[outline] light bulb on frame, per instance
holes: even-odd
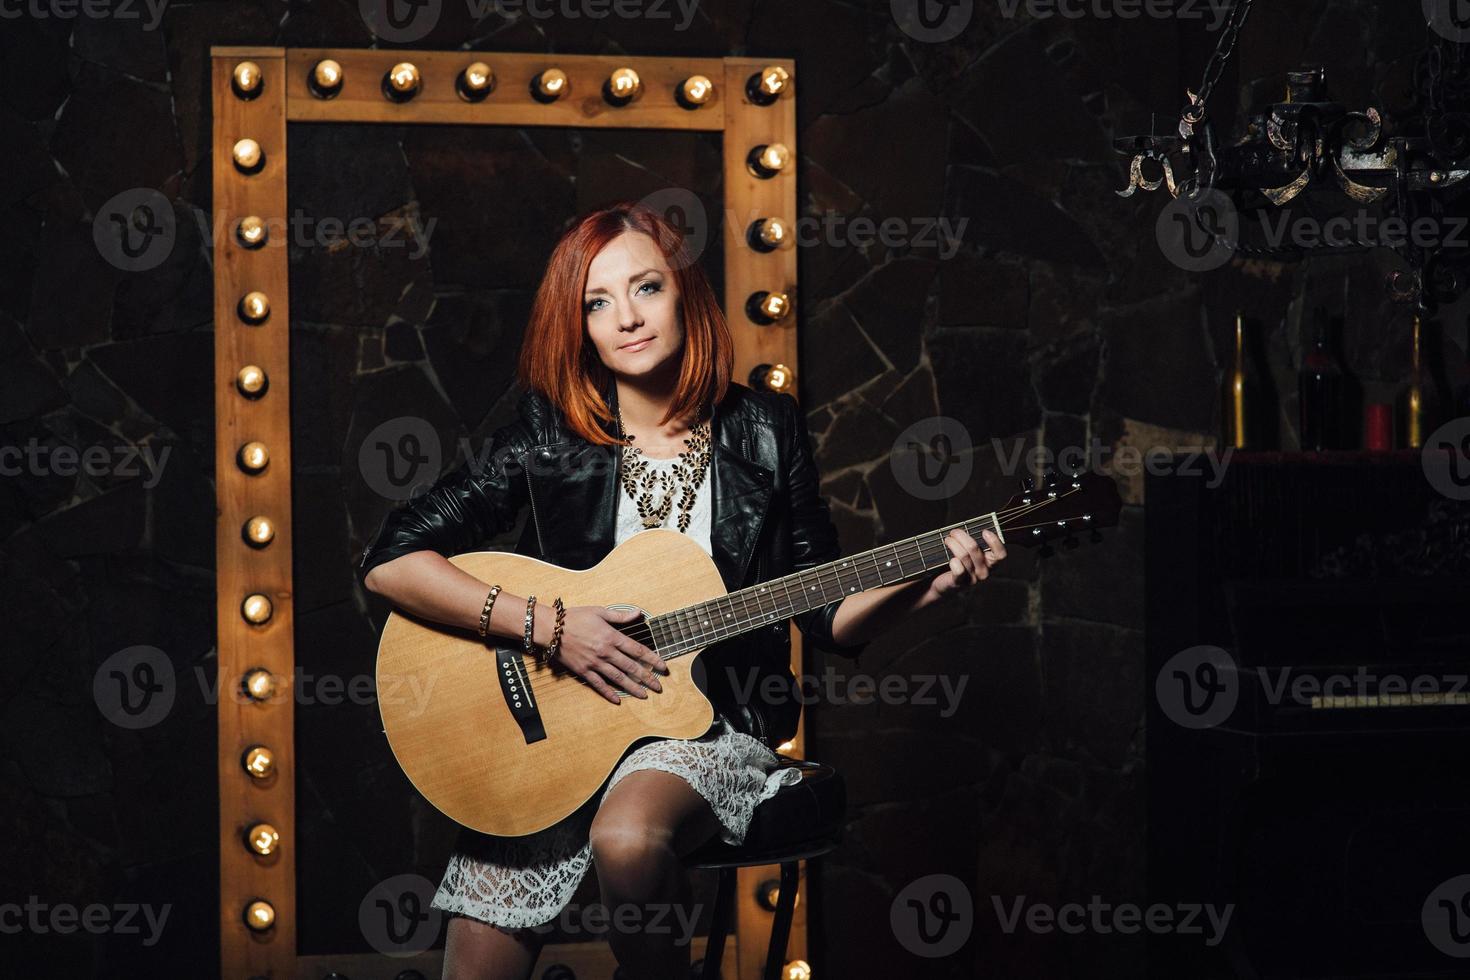
[[[696,109],[709,103],[714,94],[715,88],[713,83],[707,76],[695,74],[685,79],[676,90],[676,101],[683,107],[687,109]]]
[[[269,902],[257,899],[249,903],[244,910],[243,917],[246,924],[252,931],[261,932],[269,930],[275,923],[275,909]]]
[[[266,372],[257,365],[246,365],[239,370],[236,377],[236,388],[244,397],[254,399],[264,395],[268,387],[268,378]]]
[[[747,98],[756,105],[768,106],[774,103],[788,90],[790,82],[790,74],[784,67],[774,65],[765,67],[748,79],[746,87]]]
[[[760,219],[752,223],[747,233],[747,242],[756,251],[769,252],[790,247],[793,241],[789,228],[781,218],[774,216]]]
[[[256,62],[247,60],[239,63],[232,72],[232,88],[237,97],[243,100],[248,100],[257,97],[263,90],[264,77],[261,68]]]
[[[232,158],[237,170],[248,175],[259,172],[264,167],[264,154],[260,145],[255,139],[246,137],[238,140],[232,146]]]
[[[790,392],[794,390],[794,374],[785,364],[761,364],[752,370],[749,379],[751,388],[763,388],[777,392]]]
[[[256,475],[264,471],[269,464],[270,454],[264,443],[257,441],[250,441],[241,446],[237,454],[237,461],[241,469],[249,474]]]
[[[276,851],[280,841],[280,835],[276,828],[267,823],[257,823],[250,826],[245,833],[246,846],[254,853],[261,856],[269,856]]]
[[[604,84],[604,98],[614,106],[626,106],[641,94],[642,88],[641,80],[637,72],[630,68],[625,67],[614,70]]]
[[[545,103],[553,102],[565,96],[569,89],[569,79],[565,72],[558,68],[552,67],[537,74],[532,81],[532,95],[539,101]]]
[[[255,745],[246,750],[241,759],[242,767],[251,778],[258,781],[267,779],[275,773],[275,761],[273,753],[267,747],[260,745]]]
[[[254,290],[245,294],[240,300],[237,310],[240,319],[251,325],[258,325],[264,322],[270,316],[270,302],[264,291]]]
[[[260,514],[249,519],[242,528],[242,534],[246,542],[251,546],[258,549],[266,547],[273,541],[276,532],[273,522],[267,517]]]
[[[761,325],[770,325],[785,319],[791,312],[791,303],[788,294],[778,291],[757,291],[748,298],[746,306],[747,317],[754,322]]]
[[[482,61],[476,61],[467,66],[456,79],[456,90],[461,97],[467,101],[476,102],[484,99],[494,90],[496,82],[495,75],[490,65]]]
[[[336,60],[324,59],[314,65],[308,79],[308,87],[317,98],[330,99],[340,93],[344,78],[343,68]]]
[[[246,597],[241,603],[241,614],[245,621],[253,625],[263,625],[270,621],[273,614],[273,605],[269,597],[260,593],[255,593]]]
[[[781,143],[759,144],[751,150],[747,158],[747,168],[752,175],[762,179],[771,179],[786,169],[790,162],[790,152],[788,147]]]
[[[385,96],[396,102],[405,102],[417,95],[420,90],[422,79],[418,68],[410,62],[400,62],[392,67],[385,75],[383,81],[383,91]]]

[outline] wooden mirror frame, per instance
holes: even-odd
[[[213,197],[215,220],[214,278],[218,677],[222,691],[237,689],[247,671],[261,667],[279,677],[294,677],[288,249],[244,247],[234,232],[239,219],[252,214],[279,228],[287,218],[287,122],[494,125],[694,130],[723,133],[725,310],[735,339],[737,380],[764,363],[798,368],[794,309],[772,326],[751,321],[746,302],[758,290],[796,295],[796,249],[759,252],[746,241],[749,224],[762,217],[797,218],[794,165],[767,180],[754,177],[746,163],[752,147],[780,142],[796,153],[794,61],[778,59],[550,55],[520,53],[259,47],[212,47]],[[218,751],[221,966],[223,978],[320,977],[336,969],[358,980],[414,969],[437,976],[440,952],[399,959],[358,954],[301,956],[297,952],[295,830],[294,700],[288,696],[255,703],[225,696],[218,699]],[[777,876],[773,867],[740,870],[734,935],[726,947],[725,977],[759,977],[772,917],[754,898],[759,884]],[[563,962],[583,976],[610,976],[614,961],[605,943],[547,945],[537,967]],[[491,65],[497,84],[484,100],[468,101],[455,90],[459,74],[476,60]],[[618,108],[602,97],[603,80],[624,66],[638,71],[642,96]],[[746,83],[770,65],[789,72],[788,88],[767,105],[750,101]],[[420,84],[415,97],[401,103],[385,96],[382,82],[391,68],[404,61],[418,68]],[[532,98],[533,79],[554,66],[569,76],[568,94],[549,104]],[[326,58],[342,66],[341,89],[330,99],[315,94],[308,83],[315,65]],[[674,91],[693,74],[714,81],[714,95],[697,109],[680,106]],[[267,823],[281,835],[272,855],[261,858],[243,844],[248,827]],[[244,769],[244,755],[262,745],[274,756],[274,774],[257,780]],[[247,397],[237,385],[238,372],[250,364],[264,371],[269,385],[259,397]],[[787,961],[806,956],[805,901],[798,901]],[[257,290],[268,298],[269,315],[257,325],[242,319],[242,297]],[[241,139],[255,140],[264,159],[248,173],[236,165],[233,149]],[[264,547],[250,546],[242,531],[257,516],[269,519],[275,535]],[[255,901],[268,902],[274,913],[271,927],[256,931],[246,924],[246,909]],[[268,464],[252,474],[242,464],[241,448],[254,442],[268,450]],[[247,60],[259,68],[259,85],[242,93],[234,83],[235,70]],[[800,674],[801,638],[793,628],[793,670]],[[257,624],[246,617],[247,598],[254,613],[269,616]],[[801,731],[787,753],[801,756]]]

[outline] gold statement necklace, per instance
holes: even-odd
[[[708,418],[704,418],[691,429],[685,440],[687,448],[678,454],[670,468],[655,470],[639,447],[625,445],[621,477],[622,485],[628,496],[636,502],[641,523],[646,530],[663,526],[677,499],[679,507],[677,526],[681,533],[687,531],[695,498],[705,479],[710,458],[710,430]],[[618,415],[619,435],[630,442],[637,437],[626,434],[619,409]]]

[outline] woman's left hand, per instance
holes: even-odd
[[[931,583],[929,591],[932,599],[939,599],[975,584],[989,576],[991,568],[1006,557],[1006,549],[996,534],[989,530],[982,531],[983,544],[962,529],[956,528],[944,537],[944,541],[952,556],[947,570],[936,577]]]

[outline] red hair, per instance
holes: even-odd
[[[704,408],[722,400],[733,375],[734,359],[732,333],[705,274],[689,254],[682,232],[655,211],[637,202],[621,202],[583,216],[558,240],[535,296],[518,364],[518,379],[526,387],[540,392],[563,413],[570,428],[595,445],[620,445],[598,422],[613,423],[613,414],[603,394],[612,384],[612,375],[600,359],[585,329],[584,295],[590,263],[602,248],[625,232],[640,232],[652,238],[670,267],[677,289],[685,339],[679,378],[664,423],[673,418],[699,418]]]

